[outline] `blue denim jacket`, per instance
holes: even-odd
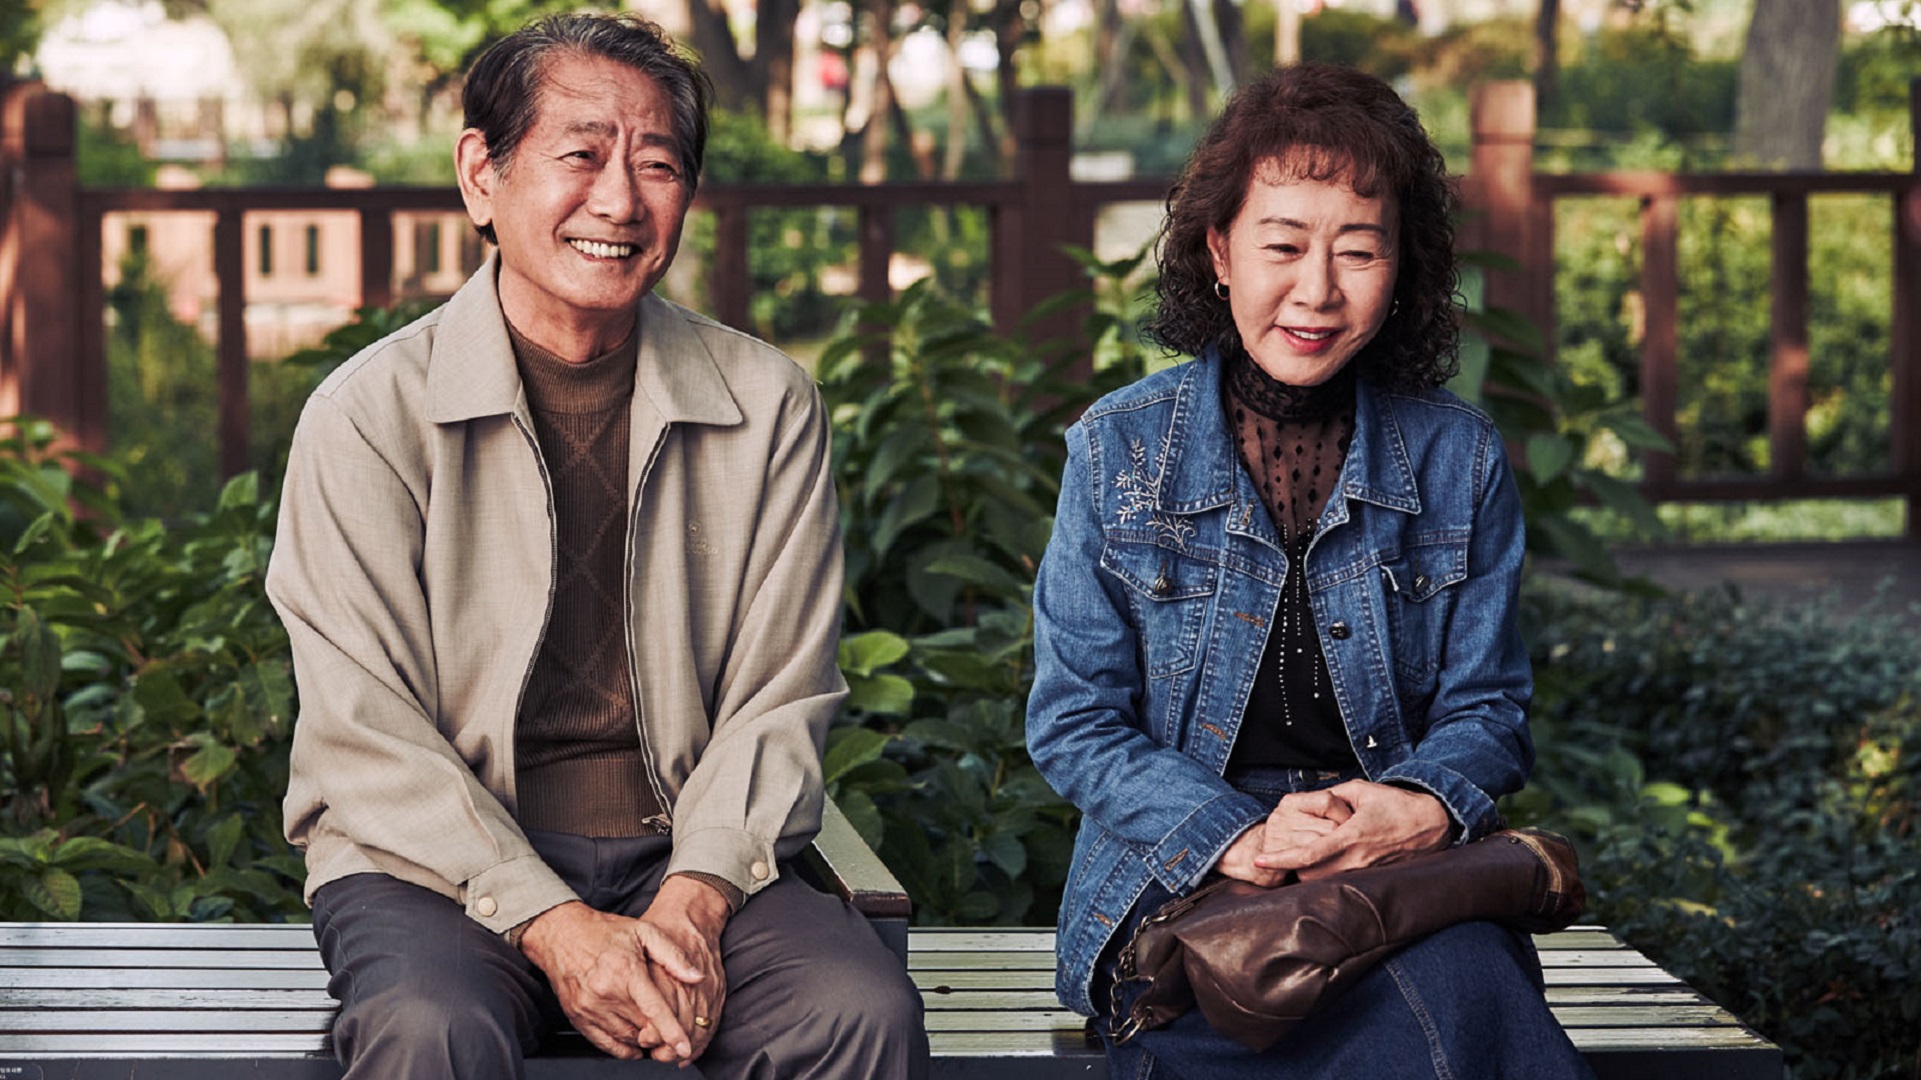
[[[1236,836],[1265,815],[1266,807],[1222,779],[1289,566],[1270,516],[1241,463],[1221,401],[1222,362],[1211,354],[1137,382],[1098,401],[1067,433],[1068,456],[1055,527],[1035,584],[1036,669],[1026,723],[1032,757],[1050,785],[1084,812],[1059,920],[1057,989],[1066,1006],[1091,1016],[1090,985],[1097,957],[1152,877],[1176,895],[1191,891]],[[1467,841],[1498,827],[1494,799],[1521,788],[1534,759],[1526,718],[1533,680],[1514,617],[1525,532],[1502,441],[1486,416],[1445,390],[1409,395],[1383,392],[1360,381],[1352,445],[1304,560],[1307,585],[1332,684],[1355,752],[1369,779],[1414,786],[1440,797]]]

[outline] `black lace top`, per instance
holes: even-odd
[[[1334,770],[1357,764],[1330,682],[1303,576],[1298,572],[1327,501],[1335,487],[1353,437],[1355,420],[1355,376],[1351,365],[1318,386],[1297,387],[1272,378],[1240,350],[1228,358],[1223,398],[1242,463],[1261,494],[1288,555],[1289,571],[1269,629],[1267,644],[1230,761],[1230,769],[1265,766]]]

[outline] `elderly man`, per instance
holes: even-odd
[[[648,23],[632,16],[572,15],[540,21],[494,44],[469,71],[455,165],[469,216],[499,251],[444,307],[355,356],[314,393],[294,438],[268,589],[292,639],[301,700],[286,808],[288,838],[305,849],[316,935],[342,1006],[333,1040],[351,1078],[510,1077],[561,1017],[613,1056],[698,1064],[707,1077],[883,1078],[923,1075],[927,1057],[917,992],[859,915],[784,871],[819,825],[821,740],[846,690],[835,666],[842,558],[822,401],[807,375],[774,349],[655,297],[651,291],[671,263],[702,164],[709,92],[704,76]]]

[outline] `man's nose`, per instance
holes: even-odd
[[[609,221],[622,222],[632,221],[640,215],[643,201],[640,197],[638,178],[624,162],[612,159],[598,171],[589,194],[588,209],[597,216]]]

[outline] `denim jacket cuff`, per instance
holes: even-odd
[[[1460,774],[1434,762],[1415,759],[1393,766],[1380,777],[1380,782],[1421,790],[1437,797],[1459,828],[1455,836],[1455,845],[1468,843],[1502,827],[1504,823],[1490,797]]]
[[[1267,813],[1258,800],[1242,792],[1230,790],[1201,804],[1146,855],[1150,870],[1158,882],[1177,895],[1184,895],[1194,887],[1233,841],[1252,824],[1263,819]]]

